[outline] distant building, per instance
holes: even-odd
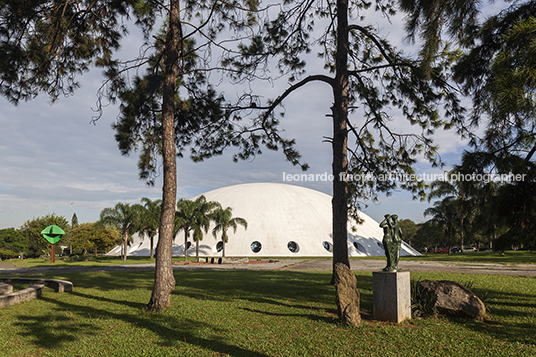
[[[243,217],[248,223],[247,230],[239,225],[236,233],[229,229],[229,242],[225,244],[225,252],[227,257],[328,257],[332,256],[332,215],[331,196],[311,189],[293,185],[273,183],[252,183],[225,187],[204,193],[207,201],[219,201],[223,208],[232,207],[234,217]],[[349,219],[348,228],[348,250],[350,256],[384,256],[382,241],[383,232],[378,223],[363,213],[359,213],[365,222],[359,226]],[[221,233],[216,239],[212,234],[213,223],[199,245],[199,255],[205,257],[221,256]],[[150,256],[150,238],[141,239],[136,235],[128,251],[128,256]],[[173,256],[184,256],[184,232],[180,230],[174,241]],[[421,255],[404,241],[400,255]],[[187,247],[189,256],[195,256],[195,243],[190,236]],[[121,247],[117,246],[106,255],[121,255]],[[352,230],[352,225],[356,230]]]

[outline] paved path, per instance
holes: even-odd
[[[400,261],[398,268],[412,272],[439,272],[460,273],[483,274],[502,275],[525,276],[536,277],[536,264],[520,265],[508,265],[489,263],[469,263],[447,262],[423,261]],[[281,268],[282,270],[307,271],[327,271],[331,270],[332,262],[328,259],[314,259],[306,260]],[[355,260],[350,260],[350,265],[353,271],[379,271],[384,268],[386,264],[384,260],[377,260],[357,259]]]
[[[519,264],[513,265],[486,263],[465,263],[422,261],[401,261],[399,267],[404,270],[416,272],[437,272],[505,275],[536,277],[536,264],[523,265]],[[254,264],[200,264],[174,265],[173,270],[273,270],[296,271],[331,271],[332,263],[331,259],[280,259],[274,262]],[[121,271],[154,270],[154,263],[146,264],[112,265],[88,267],[84,266],[64,267],[5,268],[0,265],[0,275],[25,274],[51,274],[69,272],[92,271],[96,272],[105,271]],[[385,265],[385,260],[361,259],[350,259],[351,268],[355,271],[380,271]]]

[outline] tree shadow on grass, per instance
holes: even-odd
[[[289,307],[309,309],[311,308],[330,309],[325,306],[335,307],[335,288],[328,283],[331,277],[331,272],[260,271],[215,271],[207,272],[192,271],[185,273],[176,273],[177,288],[173,294],[184,296],[199,300],[228,301],[232,298],[246,300],[255,303],[262,303]],[[372,311],[372,276],[368,274],[357,274],[357,287],[361,297],[361,308],[367,311]]]
[[[94,335],[98,334],[99,328],[93,324],[86,324],[74,323],[71,318],[54,315],[35,316],[33,315],[18,315],[18,325],[26,331],[22,335],[31,337],[36,345],[45,348],[53,348],[61,346],[66,343],[76,341],[80,335]]]
[[[254,306],[249,311],[270,316],[288,316],[326,323],[339,323],[335,313],[335,288],[329,284],[330,273],[313,272],[219,271],[204,272],[190,271],[186,272],[175,272],[177,287],[173,294],[177,297],[188,297],[199,300],[227,301],[232,300],[243,300],[252,302]],[[65,278],[74,282],[76,300],[61,298],[57,299],[41,298],[58,306],[57,311],[69,311],[79,316],[82,322],[88,315],[93,319],[122,321],[138,328],[152,331],[159,336],[158,344],[165,346],[175,346],[180,340],[211,351],[239,356],[263,356],[263,354],[233,345],[226,341],[224,337],[228,332],[219,325],[166,314],[153,314],[143,313],[144,303],[110,297],[105,295],[107,291],[140,289],[150,291],[153,285],[152,272],[130,272],[118,274],[107,272],[81,273],[66,274]],[[83,323],[67,325],[54,343],[50,341],[53,336],[40,333],[48,326],[48,318],[21,315],[19,320],[24,323],[28,335],[34,336],[37,345],[44,347],[59,346],[64,343],[75,342],[80,334],[91,335],[92,324]],[[361,292],[362,306],[372,306],[372,276],[357,274],[358,288]],[[280,307],[300,309],[305,311],[288,312],[279,310]],[[85,299],[96,300],[97,304],[82,305]],[[93,295],[90,290],[78,292],[76,288],[97,289]],[[208,330],[211,337],[199,337]],[[277,309],[269,309],[269,305],[277,306]]]
[[[532,323],[512,322],[495,320],[491,319],[483,321],[470,320],[465,318],[451,318],[451,321],[462,324],[467,328],[477,332],[485,334],[496,340],[529,345],[536,345],[536,326]]]
[[[494,315],[505,317],[519,316],[523,317],[527,316],[527,311],[536,311],[536,299],[534,294],[517,293],[509,292],[508,293],[502,292],[498,292],[491,290],[487,290],[483,289],[485,298],[483,300],[488,307],[487,301],[495,301],[489,303],[490,307],[490,312]]]
[[[123,290],[130,290],[134,288],[150,290],[151,292],[154,284],[154,272],[148,271],[109,272],[89,271],[87,272],[73,273],[65,275],[66,279],[73,282],[74,288],[78,287],[89,288],[96,288],[102,291]]]
[[[225,334],[225,329],[219,328],[206,323],[202,323],[188,318],[179,318],[165,314],[139,312],[133,311],[129,313],[112,311],[108,309],[102,309],[90,306],[84,306],[64,301],[41,297],[40,299],[50,303],[56,304],[58,313],[62,311],[68,311],[77,315],[81,318],[86,318],[90,315],[92,319],[100,320],[114,320],[121,321],[141,330],[149,330],[159,336],[158,345],[168,347],[176,346],[178,342],[193,345],[219,353],[235,356],[265,357],[265,354],[245,349],[228,343],[221,335]],[[25,335],[34,337],[34,343],[40,347],[49,348],[59,347],[69,342],[76,342],[80,335],[94,335],[98,333],[99,327],[93,323],[76,323],[65,317],[58,317],[49,315],[37,317],[28,315],[19,315],[19,321],[26,330]],[[209,339],[200,337],[195,333],[209,328],[213,336]],[[85,298],[102,300],[85,294],[79,294]],[[51,323],[61,327],[51,329]],[[120,304],[123,301],[108,300]]]
[[[323,302],[334,297],[334,289],[329,283],[330,275],[323,273],[310,273],[279,271],[216,271],[206,272],[192,271],[185,274],[181,272],[175,274],[178,289],[174,293],[181,295],[187,295],[193,298],[208,299],[219,301],[226,301],[231,297],[259,298],[268,297],[285,300],[296,300],[314,303]]]
[[[525,344],[536,345],[536,326],[534,322],[536,319],[536,301],[533,294],[514,292],[495,291],[492,289],[481,288],[476,290],[485,297],[484,302],[490,318],[482,322],[475,321],[465,322],[465,326],[479,332],[483,332],[496,339]]]
[[[332,316],[321,316],[317,314],[292,313],[280,313],[249,308],[239,308],[247,312],[257,313],[269,316],[278,317],[287,317],[306,318],[313,321],[322,323],[338,325],[342,324],[341,320],[336,317],[336,312],[334,309],[333,311],[323,310],[323,312],[332,314]]]
[[[82,293],[74,291],[70,293],[71,295],[78,296],[82,298],[92,299],[101,302],[105,302],[123,305],[123,306],[127,306],[135,309],[139,309],[141,310],[145,308],[146,304],[144,303],[135,302],[127,300],[124,300],[112,299],[100,296],[96,296]]]
[[[244,299],[248,301],[260,304],[268,304],[283,307],[297,309],[309,309],[314,308],[314,305],[310,305],[297,303],[293,303],[283,302],[283,301],[268,297],[269,298],[259,297],[245,298],[241,297]],[[322,308],[318,308],[318,310],[323,310]]]

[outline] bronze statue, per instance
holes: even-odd
[[[402,233],[401,228],[398,222],[398,216],[386,214],[384,220],[380,223],[380,227],[382,227],[384,232],[384,236],[382,241],[386,257],[387,257],[387,266],[382,270],[384,271],[395,272],[399,271],[398,266],[399,259],[400,255],[400,251],[402,240]]]

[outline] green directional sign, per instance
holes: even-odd
[[[47,241],[53,244],[57,243],[62,237],[65,233],[61,228],[55,225],[51,225],[47,227],[41,232],[41,233]]]

